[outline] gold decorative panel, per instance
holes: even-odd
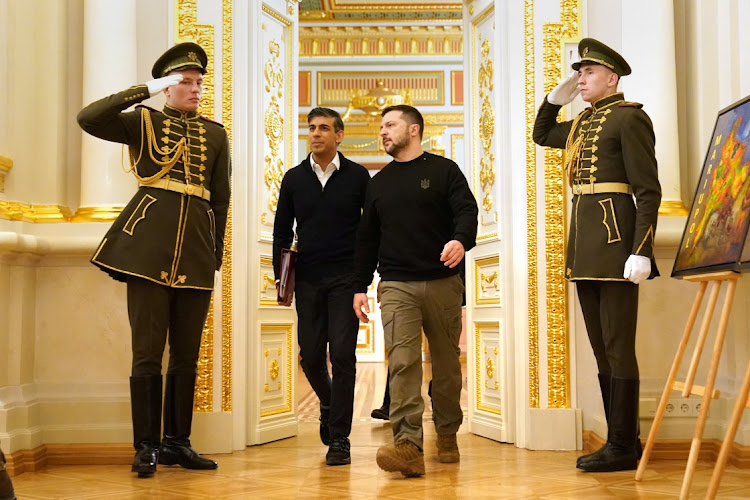
[[[400,56],[461,56],[463,40],[461,26],[454,24],[445,25],[381,26],[326,26],[300,27],[299,42],[300,57],[329,57],[354,56],[377,57]]]
[[[496,255],[477,259],[474,262],[475,269],[474,273],[475,279],[475,300],[477,305],[500,305],[500,295],[499,256]]]
[[[292,355],[294,343],[292,338],[293,324],[261,324],[261,340],[258,352],[261,358],[259,364],[263,372],[259,379],[261,385],[260,398],[260,418],[286,413],[293,412],[292,397],[293,369]]]
[[[536,110],[535,94],[534,33],[533,23],[534,19],[534,11],[533,0],[524,0],[524,43],[525,75],[526,159],[527,199],[527,242],[528,316],[529,392],[529,408],[539,408],[539,361],[538,282],[537,271],[538,273],[537,231],[536,146],[532,139]]]
[[[545,148],[545,216],[547,320],[547,360],[548,404],[549,408],[570,408],[569,352],[567,319],[567,283],[564,277],[564,259],[566,230],[565,183],[561,149]],[[580,0],[561,0],[561,23],[545,23],[543,27],[543,40],[544,48],[543,57],[544,89],[545,93],[551,91],[568,70],[563,67],[563,54],[561,48],[565,40],[572,40],[580,36]]]
[[[473,177],[474,191],[478,198],[480,211],[477,241],[496,239],[498,235],[498,220],[493,196],[496,169],[495,118],[494,100],[496,89],[494,83],[495,78],[492,41],[494,30],[494,5],[480,15],[472,22],[471,47],[472,66],[475,70],[472,75],[471,96],[473,138],[479,138],[472,141],[472,159],[476,167]]]
[[[277,294],[274,275],[272,258],[271,256],[261,255],[260,257],[259,274],[260,279],[259,290],[260,305],[265,306],[278,306]]]
[[[271,235],[281,182],[286,171],[293,163],[292,152],[292,132],[290,126],[292,118],[293,100],[292,89],[294,79],[299,77],[293,73],[292,38],[291,21],[264,3],[262,7],[263,25],[261,32],[261,52],[263,59],[263,74],[258,76],[262,82],[263,129],[264,133],[263,149],[265,190],[262,194],[262,205],[260,215],[261,228],[259,237],[263,241],[272,241]]]
[[[501,344],[502,339],[499,322],[475,322],[475,329],[475,379],[476,396],[475,409],[498,415],[502,415],[501,411],[503,400],[502,388],[503,384],[500,379],[503,373],[502,368],[502,362],[503,356]]]
[[[360,323],[358,333],[356,350],[357,354],[373,354],[375,351],[374,324],[371,320],[368,324],[364,324]],[[374,311],[373,307],[371,304],[371,311]]]
[[[0,155],[0,193],[4,193],[4,187],[5,177],[13,167],[13,163],[12,159]]]
[[[387,88],[396,90],[409,89],[413,105],[444,105],[444,73],[431,71],[399,72],[366,71],[354,72],[342,72],[320,71],[317,75],[317,104],[321,106],[347,106],[351,99],[353,91],[374,89],[381,79]]]

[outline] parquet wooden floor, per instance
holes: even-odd
[[[685,466],[684,461],[651,461],[643,482],[634,481],[634,472],[588,474],[575,470],[575,459],[582,452],[529,451],[469,434],[464,425],[458,437],[461,454],[461,464],[439,464],[435,458],[435,434],[427,412],[425,419],[426,476],[415,479],[403,479],[400,474],[383,472],[376,465],[374,459],[377,448],[392,438],[389,424],[369,418],[370,409],[381,404],[386,368],[381,364],[360,364],[352,436],[352,466],[329,467],[325,465],[325,448],[318,439],[317,405],[301,373],[299,378],[300,418],[299,436],[225,455],[212,456],[220,463],[218,471],[189,471],[174,467],[162,467],[152,479],[137,479],[127,466],[52,466],[38,472],[22,474],[13,479],[18,499],[91,499],[114,500],[137,499],[220,499],[265,498],[345,499],[349,498],[428,499],[458,498],[475,499],[644,499],[677,498]],[[730,467],[726,471],[718,499],[750,498],[750,471]],[[692,490],[693,499],[704,497],[714,464],[699,461]]]

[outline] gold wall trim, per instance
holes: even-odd
[[[0,155],[0,193],[4,193],[4,187],[5,177],[10,171],[13,167],[13,162],[10,158]]]
[[[59,205],[36,205],[12,201],[4,201],[0,200],[0,219],[15,221],[20,221],[34,223],[44,223],[67,222],[73,217],[71,210],[68,207]]]
[[[221,272],[222,286],[222,316],[221,320],[222,328],[221,348],[222,352],[222,392],[221,399],[222,411],[232,411],[232,365],[233,361],[232,340],[233,331],[232,314],[233,309],[232,292],[232,256],[233,234],[233,199],[230,198],[225,234],[223,260]],[[223,0],[222,28],[222,121],[229,137],[231,152],[233,124],[232,106],[233,102],[233,72],[232,59],[233,49],[232,40],[233,32],[232,9],[232,0]]]
[[[548,408],[570,408],[569,335],[567,320],[568,306],[564,256],[566,235],[565,184],[561,150],[546,148],[545,153],[545,216],[547,319],[547,354]],[[580,38],[581,14],[580,0],[561,0],[561,23],[545,23],[543,27],[543,41],[544,51],[543,60],[544,88],[545,94],[552,90],[567,71],[563,66],[564,58],[562,47],[566,41]]]
[[[459,140],[464,141],[464,134],[451,134],[451,159],[458,164],[462,164],[465,158],[457,158],[456,155],[457,143]]]
[[[689,209],[682,201],[662,200],[659,208],[658,215],[661,216],[687,216],[689,213]]]
[[[317,71],[317,99],[316,104],[320,106],[347,106],[351,101],[353,91],[365,91],[375,88],[379,80],[383,81],[386,87],[393,89],[409,89],[413,105],[428,105],[441,106],[445,105],[445,75],[443,71]]]
[[[464,117],[463,113],[438,112],[439,113],[422,113],[426,125],[464,126]],[[349,119],[345,123],[346,127],[350,127],[357,123],[380,123],[381,119],[381,115],[368,115],[360,113],[361,114],[351,114]],[[299,113],[298,119],[300,128],[307,129],[307,113]]]
[[[95,207],[80,207],[72,217],[71,216],[70,222],[80,223],[81,222],[112,222],[119,216],[124,207],[125,206]]]
[[[299,27],[299,57],[361,56],[368,57],[401,56],[461,56],[463,40],[462,26],[451,24],[437,25],[381,26],[313,26]]]
[[[533,0],[524,0],[524,46],[525,80],[526,145],[527,213],[527,248],[528,310],[528,341],[529,401],[529,408],[539,408],[539,338],[538,303],[538,274],[537,229],[536,146],[532,138],[536,107],[535,97],[534,30],[534,5]]]

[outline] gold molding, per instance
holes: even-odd
[[[358,332],[364,330],[365,334],[365,344],[357,344],[356,349],[357,354],[373,354],[375,351],[375,347],[374,336],[372,335],[374,324],[371,320],[368,324],[360,324],[359,327]],[[371,310],[374,310],[372,304],[371,305]]]
[[[689,213],[689,209],[682,201],[678,200],[675,201],[671,200],[662,200],[659,208],[658,215],[661,216],[687,216]]]
[[[570,408],[569,350],[567,317],[568,305],[564,258],[566,233],[565,182],[562,161],[562,151],[548,147],[545,151],[545,215],[547,322],[547,356],[548,408]],[[545,93],[551,91],[566,71],[563,65],[564,56],[562,48],[566,41],[579,38],[581,25],[581,0],[561,0],[561,23],[545,23],[543,27],[543,68]]]
[[[463,164],[464,158],[460,158],[460,159],[456,157],[456,145],[459,140],[464,140],[464,134],[451,134],[451,160],[459,164]],[[465,143],[464,146],[465,148]]]
[[[528,344],[529,408],[539,408],[539,331],[538,308],[538,272],[537,229],[536,146],[533,140],[533,126],[535,119],[536,106],[535,99],[535,78],[534,7],[533,0],[524,0],[524,47],[525,69],[526,159],[527,209],[527,240],[528,320]]]
[[[422,113],[426,125],[460,126],[464,124],[464,113],[438,112],[436,113]],[[346,127],[350,127],[354,124],[363,123],[365,124],[374,123],[380,124],[381,119],[381,115],[367,115],[362,112],[357,114],[351,114],[349,118],[345,123]],[[299,121],[298,123],[301,128],[307,129],[307,113],[299,113],[298,117]]]
[[[372,57],[405,56],[461,56],[463,51],[463,43],[462,26],[455,24],[444,24],[440,25],[368,26],[300,26],[299,31],[299,57],[330,57],[349,56]]]
[[[0,193],[4,193],[4,187],[5,177],[10,171],[13,167],[13,163],[12,159],[4,156],[0,155]]]
[[[70,219],[70,222],[78,223],[87,222],[112,222],[119,216],[124,207],[124,206],[101,207],[93,206],[91,207],[80,207]]]
[[[67,222],[74,216],[68,207],[59,205],[36,205],[19,202],[0,200],[0,219],[15,221],[20,221],[34,223],[46,223]]]
[[[233,409],[232,396],[232,367],[233,359],[232,344],[233,332],[232,313],[233,309],[232,292],[232,268],[233,220],[233,200],[230,196],[230,201],[226,225],[222,267],[221,271],[222,287],[221,320],[222,328],[221,343],[222,355],[221,359],[222,367],[222,394],[221,399],[222,411],[229,412]],[[233,52],[232,39],[233,33],[232,10],[232,0],[223,0],[222,57],[222,120],[230,141],[230,152],[232,143],[232,110],[233,98],[232,75],[232,56]]]
[[[345,106],[351,103],[352,91],[368,91],[375,87],[377,80],[383,80],[386,86],[393,88],[401,87],[395,83],[399,80],[432,78],[437,84],[436,88],[430,89],[409,88],[412,104],[416,106],[445,106],[445,76],[444,71],[331,71],[316,71],[316,106]],[[325,97],[324,80],[336,78],[340,77],[353,83],[366,84],[367,79],[373,85],[369,88],[355,87],[334,91],[340,94],[337,99],[330,96]],[[433,92],[436,98],[425,98],[426,91]],[[380,114],[374,114],[379,120]]]
[[[500,298],[494,299],[480,299],[480,288],[482,288],[483,279],[486,275],[481,272],[481,267],[486,266],[497,265],[499,271],[499,256],[497,255],[480,258],[474,260],[474,278],[475,292],[474,296],[476,305],[490,305],[488,304],[496,305],[500,304]],[[497,289],[497,269],[495,272],[495,286]],[[498,289],[498,296],[499,294],[499,287]]]
[[[487,405],[482,403],[482,387],[481,380],[482,376],[481,361],[483,359],[481,345],[481,333],[483,329],[497,328],[498,332],[498,343],[500,343],[500,326],[499,322],[475,322],[475,337],[474,341],[475,347],[475,394],[476,398],[475,405],[476,409],[489,413],[498,415],[502,415],[501,411],[495,408],[488,407]],[[497,385],[493,388],[497,389]]]
[[[285,336],[286,344],[286,358],[285,362],[286,368],[286,374],[285,381],[286,385],[284,397],[284,406],[261,412],[260,417],[262,418],[279,414],[291,412],[293,410],[292,399],[292,385],[293,377],[292,368],[293,364],[292,361],[293,355],[292,340],[293,324],[289,323],[265,323],[261,325],[261,339],[265,330],[281,330]]]

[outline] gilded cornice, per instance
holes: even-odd
[[[382,26],[308,26],[299,28],[299,57],[382,56],[460,56],[463,52],[462,26],[453,24],[434,25]]]
[[[0,155],[0,193],[4,192],[4,185],[5,177],[10,170],[11,170],[13,166],[13,162],[10,158]]]
[[[18,202],[0,200],[0,219],[37,223],[68,222],[72,216],[71,210],[67,207],[59,205],[35,205]]]

